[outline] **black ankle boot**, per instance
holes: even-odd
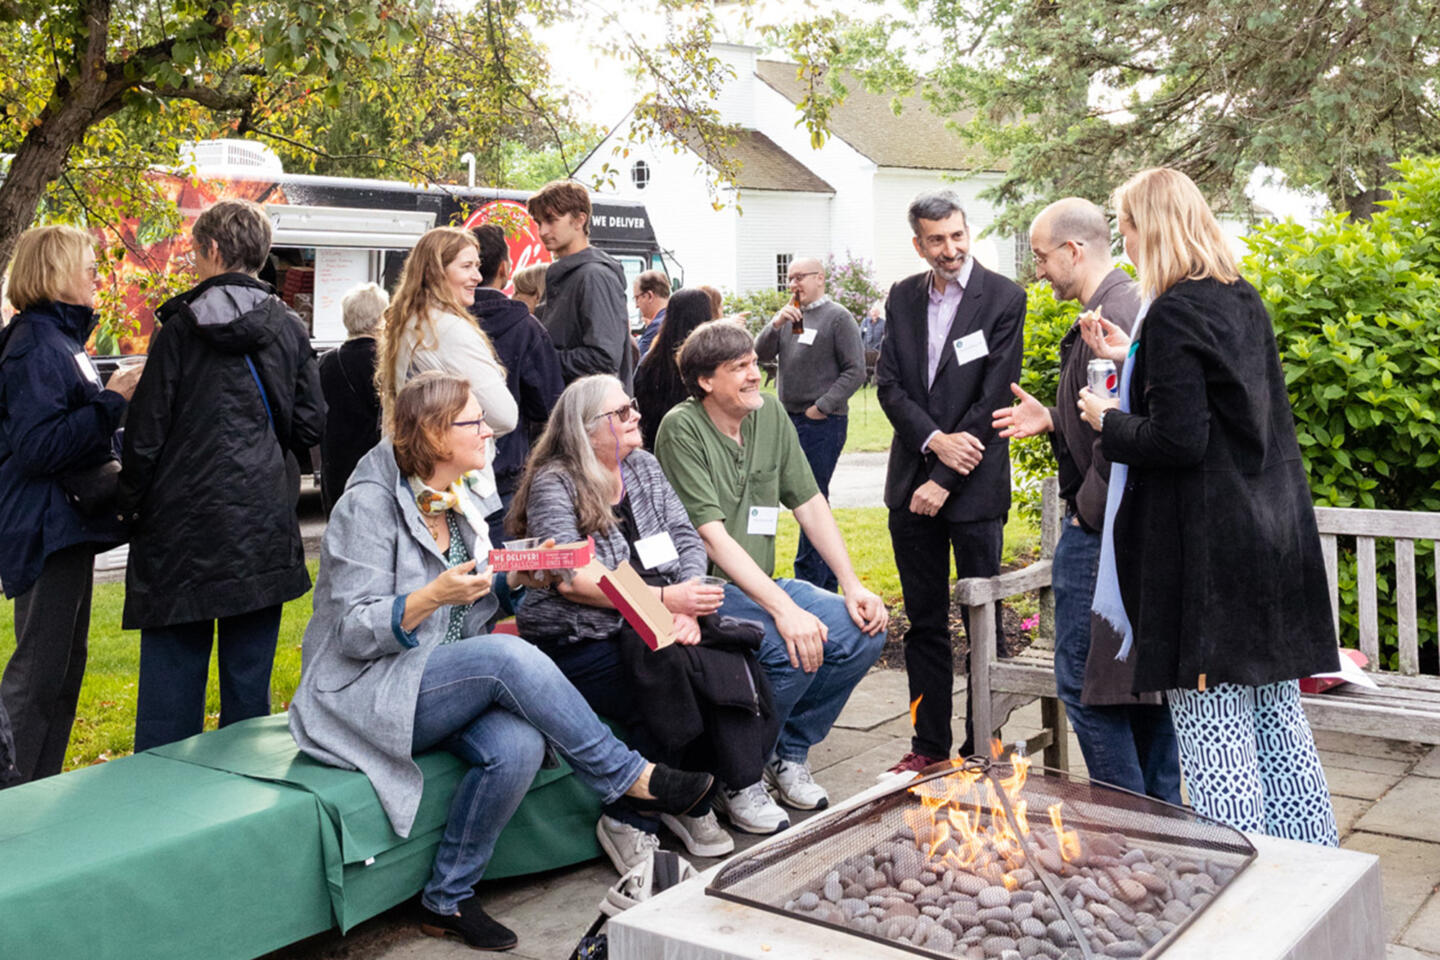
[[[513,932],[486,914],[476,898],[472,897],[460,902],[457,915],[443,915],[430,910],[422,904],[420,908],[422,933],[434,937],[457,936],[472,948],[490,951],[506,951],[516,946],[518,939]]]
[[[631,806],[641,810],[657,810],[673,815],[686,815],[710,798],[714,790],[715,782],[711,774],[676,770],[658,762],[650,775],[649,791],[655,799],[645,800],[630,798]]]

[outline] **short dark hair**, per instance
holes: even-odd
[[[916,196],[909,206],[907,214],[910,225],[915,236],[920,237],[919,220],[941,221],[958,211],[964,220],[968,223],[960,197],[952,190],[946,189],[926,192]]]
[[[660,270],[646,270],[636,277],[635,286],[638,293],[650,293],[663,299],[671,297],[671,288],[668,276]]]
[[[261,206],[249,200],[229,199],[219,201],[206,209],[198,216],[191,230],[194,241],[203,249],[213,244],[218,258],[227,269],[256,275],[266,263],[271,245],[272,232],[269,218]]]
[[[754,352],[754,341],[746,329],[737,322],[728,320],[712,320],[698,326],[686,339],[678,352],[678,362],[682,380],[688,393],[697,400],[703,400],[707,393],[698,382],[701,377],[712,377],[720,366]]]
[[[392,442],[397,465],[402,475],[425,480],[433,474],[436,465],[451,456],[445,445],[445,439],[454,420],[464,409],[471,394],[469,383],[466,379],[444,371],[430,370],[421,373],[407,381],[399,390],[394,401]]]
[[[556,180],[548,183],[530,197],[527,203],[527,209],[531,217],[538,221],[554,216],[564,216],[575,213],[584,214],[583,228],[585,235],[589,236],[592,217],[592,208],[589,193],[583,185],[573,180]]]
[[[490,286],[498,274],[501,263],[508,259],[509,251],[504,228],[492,223],[486,223],[472,228],[479,247],[481,280],[482,286]]]

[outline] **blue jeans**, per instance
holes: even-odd
[[[812,674],[791,665],[787,648],[770,615],[733,584],[727,584],[720,615],[759,621],[765,630],[758,658],[771,686],[774,711],[781,724],[773,755],[782,760],[804,763],[810,748],[825,738],[856,685],[878,657],[885,641],[884,630],[873,636],[865,635],[850,617],[842,597],[800,580],[778,579],[774,582],[801,608],[817,616],[829,630],[822,665]]]
[[[1057,690],[1076,733],[1090,778],[1180,805],[1180,769],[1176,736],[1169,709],[1164,704],[1086,705],[1081,702],[1091,638],[1091,613],[1102,538],[1067,520],[1053,558],[1052,579],[1055,603],[1056,636],[1054,661]]]
[[[571,765],[579,779],[609,802],[624,794],[644,770],[646,759],[617,741],[547,655],[524,640],[509,635],[483,635],[435,648],[427,659],[416,704],[412,746],[414,753],[441,746],[472,765],[456,790],[422,903],[436,913],[451,914],[462,900],[470,897],[490,858],[498,836],[519,805],[540,766],[547,740]]]
[[[134,751],[138,752],[199,734],[203,729],[210,657],[218,627],[218,673],[221,710],[219,726],[270,714],[270,682],[282,610],[279,604],[243,614],[157,628],[145,628],[140,631],[140,655]]]
[[[848,415],[830,416],[823,420],[813,420],[802,414],[789,415],[797,431],[800,444],[822,495],[828,497],[829,484],[846,440],[848,428]],[[794,566],[795,577],[831,592],[837,590],[838,580],[802,530],[799,537]]]

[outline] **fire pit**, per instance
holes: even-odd
[[[727,863],[705,892],[933,957],[1014,960],[1025,958],[1147,958],[1159,956],[1256,855],[1255,847],[1239,832],[1189,811],[1030,764],[1022,758],[1006,763],[971,760],[960,766],[947,765],[839,814],[817,820],[781,840]]]

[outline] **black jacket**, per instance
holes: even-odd
[[[945,341],[933,384],[927,384],[927,316],[930,276],[929,270],[894,283],[887,299],[885,333],[876,370],[877,398],[895,430],[889,456],[884,495],[885,506],[893,510],[907,510],[914,490],[930,479],[951,492],[938,515],[946,521],[965,522],[1005,518],[1010,507],[1010,472],[1008,440],[999,438],[992,426],[991,412],[1012,402],[1009,384],[1018,379],[1021,363],[1026,296],[1022,288],[976,262]],[[947,433],[967,431],[986,447],[980,464],[966,477],[947,467],[935,454],[921,452],[922,445],[935,429]],[[953,346],[958,338],[983,330],[989,355],[959,366]]]
[[[1338,669],[1337,647],[1319,538],[1271,322],[1259,295],[1244,279],[1228,285],[1211,279],[1178,282],[1154,301],[1141,325],[1130,388],[1132,414],[1107,413],[1100,438],[1108,459],[1130,465],[1124,497],[1115,520],[1114,540],[1122,597],[1135,632],[1135,690],[1195,689],[1202,674],[1208,687],[1224,682],[1258,686]]]
[[[126,629],[164,626],[250,612],[304,595],[309,587],[296,511],[299,472],[295,455],[320,441],[325,413],[315,358],[304,326],[262,282],[238,273],[209,279],[160,307],[147,365],[131,403],[124,443],[119,509],[133,524],[123,621]],[[274,421],[273,427],[245,357],[254,360]]]
[[[490,340],[507,373],[507,387],[517,403],[520,419],[516,429],[497,439],[493,466],[498,490],[503,495],[513,493],[518,486],[530,449],[531,438],[538,436],[565,385],[558,355],[545,328],[530,314],[525,304],[490,288],[478,288],[471,311]]]
[[[755,623],[712,615],[701,618],[702,642],[697,645],[674,644],[653,652],[626,623],[620,633],[621,660],[647,730],[672,760],[695,764],[728,785],[757,783],[779,730],[779,718],[774,715],[770,687],[756,657],[764,631]]]
[[[0,576],[6,596],[14,597],[31,589],[47,555],[84,542],[106,547],[123,541],[122,526],[111,517],[83,517],[66,498],[57,479],[65,472],[97,464],[113,456],[113,436],[127,405],[118,393],[105,390],[82,346],[95,322],[93,310],[75,305],[48,302],[19,313],[0,333]]]
[[[1108,486],[1109,464],[1099,447],[1099,434],[1081,419],[1075,401],[1088,379],[1088,364],[1095,356],[1081,338],[1078,321],[1066,333],[1060,344],[1060,373],[1058,381],[1056,406],[1049,410],[1054,427],[1051,437],[1057,468],[1060,496],[1071,504],[1087,531],[1098,532],[1102,527]],[[1123,270],[1114,269],[1102,282],[1084,307],[1085,311],[1102,310],[1102,315],[1128,333],[1132,327],[1139,308],[1138,287]]]
[[[593,247],[556,260],[547,268],[544,322],[560,358],[564,379],[568,383],[585,375],[603,373],[619,376],[627,391],[631,390],[635,363],[629,331],[623,267],[611,256]]]
[[[319,376],[326,407],[325,421],[321,443],[322,471],[322,498],[327,515],[339,496],[359,460],[380,440],[381,407],[374,383],[377,343],[373,337],[355,337],[323,355],[319,361]]]

